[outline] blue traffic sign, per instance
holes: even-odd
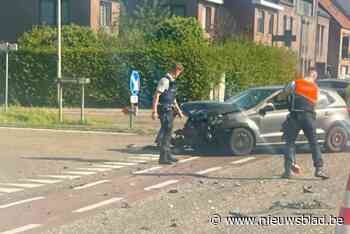
[[[133,70],[131,74],[129,85],[130,90],[133,95],[138,95],[138,94],[140,91],[141,86],[140,83],[141,77],[138,71]]]

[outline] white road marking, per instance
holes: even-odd
[[[20,233],[31,230],[32,229],[37,228],[43,225],[39,224],[30,224],[28,225],[27,225],[14,229],[3,232],[0,233],[1,234],[15,234]]]
[[[147,169],[139,171],[133,172],[133,174],[141,174],[157,170],[163,168],[159,166],[158,167],[154,167]]]
[[[223,167],[214,167],[212,168],[208,168],[208,169],[197,172],[194,174],[202,175],[212,172],[219,170],[223,169],[221,168]]]
[[[81,178],[81,176],[73,175],[41,175],[38,177],[45,177],[57,179],[69,179],[71,180]]]
[[[15,202],[3,205],[0,205],[0,209],[2,209],[18,205],[31,202],[34,201],[45,199],[45,197],[37,197],[29,199],[28,199]]]
[[[96,174],[96,172],[86,171],[65,171],[64,174],[68,174],[79,175],[92,175]]]
[[[159,155],[157,158],[153,157],[149,157],[145,156],[146,157],[129,157],[127,158],[139,160],[153,161],[158,160]]]
[[[247,158],[246,158],[239,160],[231,162],[231,164],[238,165],[236,164],[240,164],[253,160],[257,158],[253,157],[249,157]]]
[[[109,180],[103,180],[99,181],[87,184],[80,186],[75,187],[74,190],[79,190],[95,186],[101,184],[106,183],[111,181]]]
[[[43,184],[39,184],[23,183],[24,184],[20,183],[0,183],[0,185],[5,186],[21,187],[22,188],[35,188],[43,186]]]
[[[39,183],[46,184],[53,184],[58,183],[63,181],[61,180],[56,180],[40,179],[24,179],[24,181]]]
[[[92,166],[95,166],[93,167],[108,168],[117,169],[124,168],[124,166],[112,165],[97,164]]]
[[[109,171],[113,170],[110,168],[98,168],[92,167],[94,168],[77,168],[77,170],[81,170],[92,171],[102,172]]]
[[[192,158],[184,159],[177,162],[179,163],[184,163],[195,160],[199,159],[201,157],[190,157]]]
[[[134,136],[137,134],[130,133],[114,132],[110,132],[92,131],[86,131],[72,130],[68,130],[50,129],[43,129],[25,128],[7,127],[0,127],[0,129],[17,130],[30,131],[47,132],[51,132],[55,133],[59,132],[64,133],[69,133],[86,134],[90,134],[109,135],[121,135],[130,136]]]
[[[143,164],[148,162],[144,160],[143,160],[130,160],[131,163],[140,163]]]
[[[78,209],[73,211],[73,213],[80,213],[88,211],[104,206],[114,203],[115,203],[123,199],[124,198],[119,197],[115,197],[117,198],[114,198],[101,202],[88,206]]]
[[[139,156],[144,157],[150,158],[148,157],[155,158],[159,158],[159,155],[157,154],[139,154]]]
[[[137,163],[123,162],[106,162],[103,164],[116,165],[131,166],[137,165]]]
[[[157,189],[168,186],[169,185],[174,184],[178,182],[178,180],[169,180],[164,182],[163,182],[155,185],[144,188],[145,191],[149,191],[155,189]]]
[[[10,188],[0,187],[0,192],[5,193],[11,193],[16,192],[23,191],[23,189],[15,188]]]

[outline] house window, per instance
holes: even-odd
[[[100,1],[100,26],[111,26],[112,22],[112,3],[108,1]]]
[[[56,25],[57,23],[57,0],[41,0],[40,3],[40,24],[45,25]],[[69,24],[70,20],[70,5],[69,0],[61,0],[62,4],[61,6],[62,8],[62,24]]]
[[[284,17],[284,31],[289,31],[293,32],[293,17],[290,17],[286,15]]]
[[[258,12],[258,32],[263,33],[265,32],[265,13],[264,11],[259,9]]]
[[[274,24],[274,15],[272,14],[270,15],[269,24],[269,34],[273,34]]]
[[[172,5],[171,7],[171,11],[174,16],[179,16],[183,17],[186,16],[186,9],[184,5]]]
[[[323,25],[318,25],[317,30],[317,40],[316,49],[317,53],[319,56],[323,56],[323,52],[324,36],[325,26]]]
[[[205,29],[208,33],[211,30],[212,26],[212,8],[210,7],[206,7],[205,10]]]
[[[349,58],[349,36],[345,36],[343,37],[342,50],[342,58],[345,59]]]
[[[312,16],[313,14],[313,1],[311,0],[299,0],[298,3],[298,9],[297,9],[299,14],[301,15],[308,16]]]

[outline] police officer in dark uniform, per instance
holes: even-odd
[[[279,99],[288,98],[289,104],[289,114],[286,121],[283,125],[284,136],[286,143],[286,148],[284,164],[284,170],[283,178],[290,178],[292,174],[292,167],[294,166],[296,149],[295,142],[301,129],[304,133],[310,145],[312,152],[312,157],[315,169],[315,176],[324,179],[328,179],[329,177],[322,166],[324,166],[321,153],[320,146],[317,141],[316,128],[315,124],[316,122],[316,116],[315,107],[318,100],[319,92],[319,88],[315,82],[318,76],[317,72],[314,68],[310,68],[308,76],[305,78],[297,79],[287,86],[281,94]]]
[[[166,76],[161,79],[158,84],[157,89],[154,95],[153,104],[153,108],[152,117],[155,121],[158,117],[161,123],[160,138],[160,153],[159,164],[171,164],[177,162],[177,159],[172,156],[171,149],[170,147],[173,127],[173,122],[177,113],[183,119],[183,114],[176,100],[176,79],[183,71],[183,66],[180,64],[174,64],[170,72],[166,74]]]

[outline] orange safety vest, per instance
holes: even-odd
[[[312,81],[304,79],[297,79],[299,80],[295,80],[295,88],[294,90],[295,94],[305,97],[308,100],[313,104],[316,104],[318,99],[318,95],[319,89],[316,83]]]

